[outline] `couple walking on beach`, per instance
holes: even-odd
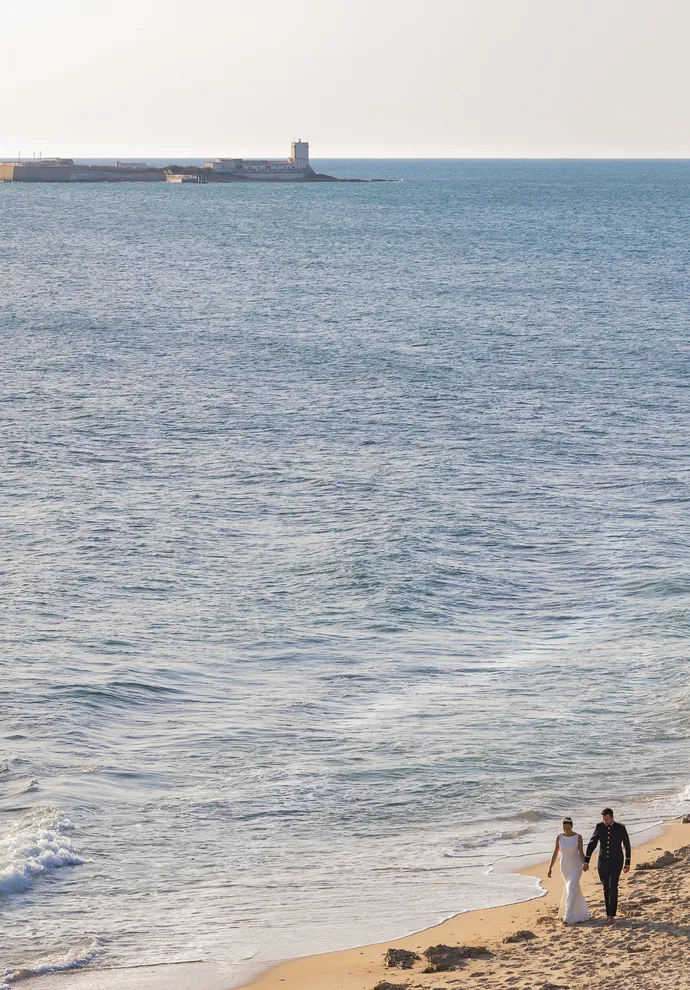
[[[560,866],[565,886],[558,916],[566,923],[577,923],[589,920],[589,908],[580,887],[581,873],[589,869],[590,859],[595,849],[599,845],[597,869],[603,888],[608,922],[613,923],[616,917],[618,900],[618,885],[621,872],[629,873],[631,858],[630,840],[625,826],[615,821],[612,808],[604,808],[601,813],[602,821],[597,823],[585,853],[582,836],[574,832],[572,819],[566,816],[562,821],[563,831],[557,838],[548,873],[550,879],[555,861],[560,851]]]

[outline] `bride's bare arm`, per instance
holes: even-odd
[[[583,847],[583,839],[581,834],[578,834],[578,852],[581,860],[584,864],[585,857]]]
[[[549,867],[547,877],[551,879],[552,871],[553,867],[557,857],[559,850],[559,836],[556,839],[554,850]]]

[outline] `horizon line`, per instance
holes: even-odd
[[[324,154],[310,157],[312,161],[324,160],[329,161],[603,161],[669,161],[673,162],[690,161],[690,151],[684,154],[665,155],[657,154],[634,155],[618,154],[599,155],[593,154],[557,154],[532,155],[516,154],[458,154],[436,155],[432,154],[396,155],[332,155]],[[139,153],[126,154],[121,152],[116,154],[100,154],[74,153],[70,155],[58,154],[35,156],[0,155],[0,161],[25,162],[52,160],[56,158],[120,160],[124,161],[137,159],[176,160],[184,158],[209,161],[224,156],[196,154],[192,152],[176,153]],[[245,158],[263,157],[249,154]]]

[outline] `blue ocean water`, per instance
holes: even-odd
[[[288,186],[0,185],[1,547],[0,974],[81,965],[114,967],[202,959],[234,966],[391,937],[468,908],[534,896],[533,881],[490,869],[505,858],[544,852],[564,812],[585,832],[605,800],[638,831],[690,801],[690,718],[688,714],[690,338],[690,162],[317,162],[334,175],[402,178],[398,183]]]

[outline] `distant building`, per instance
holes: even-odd
[[[214,161],[205,163],[205,168],[211,170],[218,179],[226,177],[265,179],[302,179],[314,173],[309,162],[309,143],[299,140],[291,144],[291,157],[287,159],[274,160],[264,159],[219,158]]]
[[[299,139],[297,142],[293,141],[291,147],[291,152],[292,152],[290,161],[294,163],[297,168],[309,168],[309,144]]]
[[[166,178],[165,171],[142,163],[131,163],[119,162],[114,165],[75,165],[72,159],[43,159],[45,160],[14,162],[0,162],[0,181],[41,182],[124,182],[132,181],[163,182]]]
[[[188,183],[205,184],[207,180],[206,170],[190,168],[189,170],[175,171],[171,168],[165,168],[166,182],[175,184]]]
[[[5,166],[25,167],[29,165],[33,167],[38,166],[53,166],[74,165],[73,159],[61,158],[40,158],[36,159],[28,159],[6,160],[0,161],[0,165]]]

